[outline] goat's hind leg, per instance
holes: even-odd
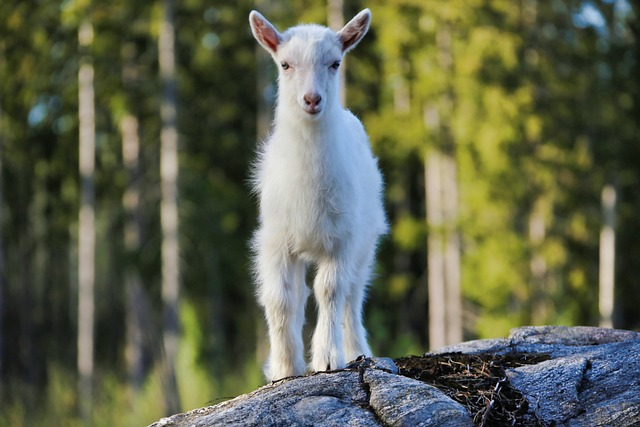
[[[305,306],[309,291],[305,284],[305,267],[303,261],[294,259],[287,256],[282,258],[277,264],[273,265],[273,258],[258,267],[260,276],[259,300],[264,309],[267,322],[270,345],[270,355],[264,369],[265,375],[269,380],[276,380],[285,377],[304,374],[306,370],[306,364],[304,358],[304,347],[302,339],[302,328],[304,321]]]

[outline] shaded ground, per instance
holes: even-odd
[[[549,355],[517,353],[513,352],[504,355],[488,354],[473,355],[458,353],[432,354],[405,357],[394,360],[399,369],[399,374],[435,386],[454,400],[466,407],[473,417],[474,425],[481,426],[509,425],[514,426],[547,426],[543,422],[529,412],[529,404],[523,395],[511,386],[504,370],[511,368],[535,364],[550,359]]]

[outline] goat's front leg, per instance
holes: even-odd
[[[265,376],[271,381],[290,376],[301,375],[306,372],[302,334],[305,306],[309,291],[305,283],[305,269],[304,262],[287,256],[276,256],[267,249],[258,256],[258,269],[260,282],[259,293],[259,300],[264,309],[267,322],[270,347],[270,355],[264,369]]]
[[[338,261],[334,259],[328,259],[318,263],[318,269],[314,285],[314,292],[318,307],[318,319],[312,342],[312,355],[311,368],[315,371],[320,371],[340,369],[345,366],[344,354],[342,349],[343,339],[343,329],[342,325],[346,292],[346,285],[345,274],[341,269]]]
[[[372,353],[367,341],[367,336],[365,328],[363,324],[363,317],[362,313],[366,290],[371,275],[375,252],[375,243],[372,243],[363,254],[361,262],[358,265],[358,270],[350,284],[349,292],[345,301],[343,325],[344,325],[344,352],[346,361],[350,361],[355,360],[358,356],[363,355],[370,357]]]
[[[367,341],[367,337],[366,330],[363,324],[362,314],[365,292],[365,288],[366,282],[362,281],[351,283],[351,291],[346,300],[344,310],[344,335],[343,339],[344,345],[344,353],[346,361],[352,361],[362,355],[370,357],[372,353]]]

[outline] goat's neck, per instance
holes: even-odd
[[[291,117],[290,112],[280,108],[276,112],[276,123],[279,130],[294,138],[309,148],[322,149],[336,141],[335,134],[340,131],[336,126],[339,121],[339,113],[341,109],[340,105],[335,105],[331,108],[327,108],[317,120],[310,119],[305,117]]]

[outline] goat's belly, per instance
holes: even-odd
[[[315,229],[305,229],[291,235],[290,240],[292,244],[291,249],[293,253],[309,260],[317,258],[332,253],[336,243],[337,237],[325,232]]]

